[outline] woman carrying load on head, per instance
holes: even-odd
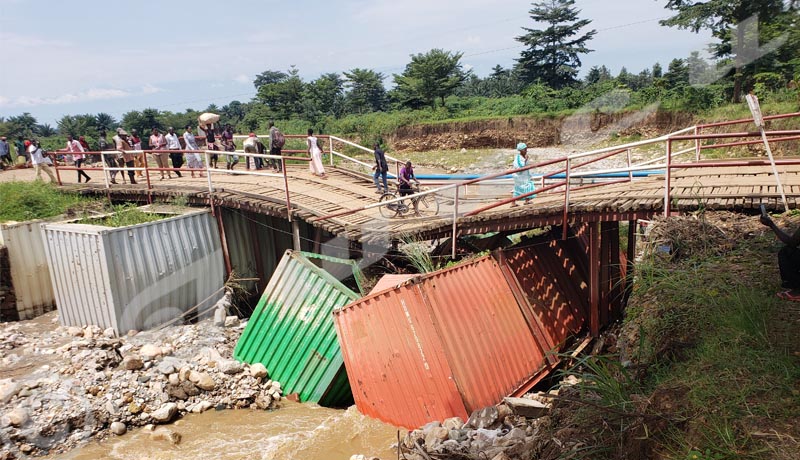
[[[535,186],[531,179],[531,174],[529,168],[528,170],[520,171],[512,174],[514,181],[513,197],[516,197],[530,193],[535,191]],[[517,145],[517,152],[513,164],[512,169],[520,169],[525,167],[528,161],[527,150],[527,146],[524,142]],[[536,195],[532,195],[524,197],[526,204]],[[512,207],[517,205],[516,200],[512,205]]]

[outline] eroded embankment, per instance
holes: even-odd
[[[386,139],[396,151],[416,151],[488,148],[509,148],[522,140],[532,147],[545,147],[562,144],[581,145],[600,141],[615,133],[623,135],[640,135],[644,137],[652,137],[686,127],[692,124],[694,116],[688,113],[656,111],[634,111],[614,113],[592,112],[579,113],[567,116],[512,117],[483,120],[463,121],[413,125],[399,128]]]

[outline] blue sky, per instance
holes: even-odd
[[[0,73],[0,117],[30,112],[42,123],[54,124],[64,114],[108,112],[118,118],[126,111],[152,107],[164,110],[204,109],[210,102],[221,106],[233,100],[249,101],[255,93],[251,79],[263,70],[285,70],[294,64],[307,82],[325,72],[341,72],[357,67],[374,69],[390,76],[403,70],[411,55],[435,48],[464,52],[462,63],[484,77],[496,63],[509,68],[522,49],[514,39],[522,33],[521,26],[534,27],[528,15],[530,1],[491,0],[304,0],[286,1],[264,0],[195,1],[0,0],[0,58],[5,62]],[[593,65],[605,64],[615,73],[623,66],[634,73],[659,61],[665,67],[673,57],[686,57],[693,50],[702,51],[712,39],[707,35],[658,26],[657,19],[669,16],[664,0],[577,0],[576,4],[598,33],[588,46],[596,51],[583,57],[583,72]]]

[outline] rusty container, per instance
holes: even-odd
[[[362,413],[398,426],[414,428],[429,422],[455,416],[466,418],[473,410],[498,403],[505,396],[524,393],[546,374],[552,361],[524,312],[529,308],[516,283],[509,280],[494,257],[487,256],[468,263],[411,279],[396,287],[367,296],[334,311],[335,323],[355,401]]]

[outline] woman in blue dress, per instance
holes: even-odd
[[[513,198],[518,196],[533,192],[535,190],[535,186],[531,179],[531,174],[529,169],[511,174],[514,180]],[[525,167],[528,161],[527,152],[527,145],[524,143],[519,143],[517,146],[518,153],[515,157],[512,169],[519,169]],[[524,198],[527,204],[531,198],[535,197],[535,194]],[[518,205],[515,201],[512,206],[512,207]]]

